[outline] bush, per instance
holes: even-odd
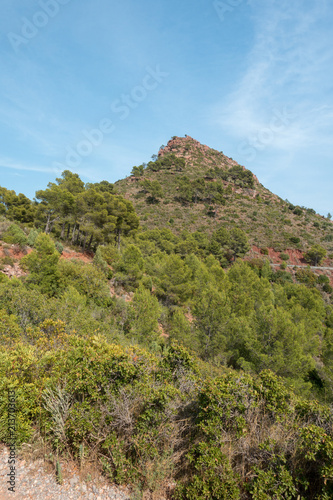
[[[57,251],[58,251],[61,256],[62,253],[64,248],[62,244],[61,243],[57,241],[56,243],[55,241],[55,247]]]
[[[237,476],[234,474],[227,457],[221,451],[218,446],[210,446],[204,441],[193,447],[187,458],[192,465],[193,470],[193,474],[185,485],[178,486],[176,494],[176,498],[180,499],[197,500],[207,500],[211,499],[220,500],[239,500],[240,496],[240,491],[237,485]]]
[[[35,242],[38,236],[39,232],[37,230],[33,229],[31,229],[27,238],[27,245],[28,245],[32,247],[35,245]]]
[[[290,259],[288,258],[290,258],[288,254],[284,253],[280,253],[280,259],[286,261]]]
[[[115,265],[115,269],[116,273],[115,278],[116,282],[133,290],[138,287],[140,281],[143,276],[145,268],[145,263],[140,249],[136,246],[130,243],[125,249],[119,261]]]
[[[315,274],[309,269],[298,269],[295,275],[298,281],[305,284],[306,285],[311,287],[315,285],[317,281],[317,278]]]
[[[9,228],[3,233],[2,238],[6,243],[13,244],[17,244],[21,247],[25,246],[27,243],[27,238],[23,230],[16,224],[11,224]]]
[[[59,287],[59,274],[57,266],[59,258],[59,254],[55,247],[55,245],[50,236],[43,233],[40,233],[36,239],[35,244],[35,250],[21,259],[21,266],[28,269],[30,273],[27,279],[28,283],[39,286],[41,291],[51,296],[57,294]]]
[[[74,334],[66,335],[66,325],[60,321],[47,320],[38,328],[27,331],[37,340],[34,346],[26,344],[26,337],[13,317],[0,310],[1,339],[11,334],[7,348],[0,349],[0,440],[8,443],[8,389],[14,388],[16,393],[16,433],[18,446],[33,439],[33,431],[42,436],[48,446],[82,459],[82,442],[87,454],[96,453],[100,458],[106,475],[119,483],[137,485],[155,498],[166,497],[160,490],[168,483],[178,481],[173,498],[208,500],[257,500],[307,498],[332,499],[333,456],[332,417],[330,408],[295,396],[278,376],[264,369],[257,378],[231,369],[215,378],[207,374],[215,371],[211,365],[205,365],[176,343],[164,348],[158,357],[136,346],[127,348],[108,343],[100,336],[90,336],[85,339]]]
[[[252,500],[268,500],[272,499],[276,500],[295,499],[298,492],[295,486],[292,475],[284,465],[280,465],[272,469],[263,470],[258,467],[255,467],[256,476],[251,486]]]
[[[330,283],[328,282],[330,281],[328,277],[329,276],[323,275],[319,275],[317,279],[317,283],[320,284]]]
[[[103,256],[103,254],[101,246],[100,245],[97,249],[93,259],[93,265],[101,271],[102,271],[106,278],[111,279],[112,275],[112,272]]]
[[[305,260],[311,264],[315,266],[320,265],[327,254],[327,251],[321,246],[317,244],[312,246],[304,256]]]
[[[92,264],[86,264],[76,260],[69,261],[61,259],[59,262],[58,266],[60,289],[64,290],[71,285],[81,294],[86,296],[91,301],[98,305],[105,306],[109,304],[111,299],[105,276],[102,271]]]
[[[325,283],[322,288],[323,288],[323,291],[330,294],[332,293],[333,289],[331,285],[327,283]]]

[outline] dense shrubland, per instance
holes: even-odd
[[[0,439],[7,442],[7,388],[15,387],[17,399],[17,444],[35,441],[78,460],[95,460],[111,479],[157,496],[167,489],[174,499],[269,499],[305,498],[325,500],[333,496],[333,415],[333,311],[330,286],[325,276],[317,276],[309,269],[298,270],[294,278],[283,270],[273,270],[265,258],[242,261],[249,249],[248,237],[242,229],[217,223],[211,234],[189,228],[175,234],[169,227],[142,231],[132,204],[117,193],[107,181],[85,186],[76,174],[64,172],[61,178],[36,194],[39,203],[29,201],[2,188],[0,236],[7,246],[15,245],[24,253],[28,244],[33,250],[19,261],[26,276],[10,279],[0,272],[0,407]],[[97,250],[91,263],[60,258],[63,246],[72,243]],[[183,169],[184,165],[171,158],[153,162],[144,169],[135,170],[134,175],[143,177],[143,170]],[[323,259],[322,251],[314,244],[307,254],[310,261]],[[147,195],[158,195],[153,186],[146,184]],[[249,183],[249,175],[242,169],[241,183]],[[198,190],[192,196],[200,198],[200,183],[193,185],[189,186]]]
[[[136,346],[125,346],[109,343],[103,336],[66,333],[66,326],[62,321],[46,320],[23,336],[13,318],[5,317],[5,323],[12,334],[10,340],[3,337],[3,348],[0,354],[1,388],[0,437],[6,442],[7,388],[15,388],[17,404],[17,444],[33,441],[52,446],[55,452],[75,457],[79,462],[96,460],[109,478],[120,484],[130,484],[138,491],[150,492],[156,498],[168,491],[174,498],[223,499],[277,499],[294,498],[327,499],[332,497],[333,469],[332,411],[330,407],[306,400],[287,389],[282,379],[265,369],[257,377],[240,371],[215,369],[216,375],[210,375],[211,367],[201,362],[180,345],[170,341],[154,353]]]

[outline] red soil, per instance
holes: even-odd
[[[92,262],[93,258],[94,257],[90,254],[86,253],[82,253],[70,250],[65,250],[67,251],[63,251],[60,258],[67,260],[75,259],[80,260],[84,262],[88,263]]]

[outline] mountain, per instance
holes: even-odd
[[[259,254],[259,249],[267,247],[279,252],[289,249],[304,250],[315,244],[321,244],[329,253],[333,253],[333,225],[331,220],[317,214],[310,208],[295,206],[271,192],[262,185],[254,174],[223,153],[201,144],[189,136],[174,137],[163,147],[159,151],[148,164],[133,168],[132,175],[115,183],[116,190],[132,202],[144,228],[150,229],[154,228],[169,227],[176,235],[184,231],[200,231],[210,235],[220,224],[227,228],[238,227],[246,232],[254,252]],[[159,183],[161,189],[158,196],[153,196],[149,189],[155,190]]]
[[[332,223],[309,209],[292,205],[267,190],[249,170],[223,154],[188,138],[173,137],[148,164],[133,167],[131,176],[112,185],[107,181],[85,184],[76,173],[66,171],[45,189],[37,191],[35,201],[0,186],[0,396],[0,441],[34,458],[41,456],[52,466],[59,485],[68,480],[69,459],[89,483],[96,472],[131,489],[131,498],[182,500],[249,500],[299,498],[314,500],[333,498],[333,336]],[[8,471],[11,485],[16,483],[12,465]]]

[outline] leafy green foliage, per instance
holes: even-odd
[[[2,234],[2,239],[7,243],[20,245],[22,247],[27,244],[27,238],[23,230],[16,224],[11,224],[7,230]]]
[[[9,220],[13,220],[17,221],[21,223],[26,223],[30,224],[33,223],[36,211],[35,205],[22,193],[16,195],[15,191],[0,187],[0,214],[5,215]]]
[[[144,169],[143,165],[139,165],[141,166],[133,166],[131,173],[133,175],[136,177],[139,177],[143,175],[144,173]]]
[[[226,181],[232,182],[239,186],[251,188],[255,187],[254,186],[254,181],[252,172],[251,172],[240,165],[235,165],[230,168],[226,170],[222,170],[218,168],[212,171],[213,175],[221,178]]]
[[[326,257],[327,251],[321,246],[317,244],[317,245],[312,246],[305,255],[304,257],[307,261],[308,262],[315,266],[320,265],[325,257]]]
[[[92,264],[85,264],[80,261],[71,260],[73,261],[60,260],[57,270],[59,275],[59,288],[63,290],[70,286],[74,287],[78,292],[98,305],[105,306],[110,302],[109,292],[104,271]]]
[[[144,260],[141,252],[139,248],[132,244],[129,244],[123,252],[120,259],[115,266],[115,270],[117,273],[115,277],[116,281],[124,285],[129,286],[131,290],[137,287],[143,275],[145,266]]]
[[[163,190],[161,184],[157,181],[156,180],[152,181],[146,179],[140,183],[146,193],[148,193],[151,195],[146,200],[150,203],[158,203],[159,199],[163,197]]]
[[[154,161],[148,163],[147,169],[154,172],[165,169],[169,170],[170,169],[174,169],[177,171],[181,171],[185,166],[185,162],[184,158],[180,158],[175,155],[176,154],[171,153],[170,154],[164,155]]]
[[[42,292],[52,296],[57,292],[59,286],[60,278],[58,267],[59,253],[49,235],[43,234],[39,234],[35,241],[35,250],[21,260],[21,265],[26,266],[30,273],[27,281],[33,285],[38,285]]]
[[[332,498],[332,411],[322,403],[333,402],[333,314],[329,276],[315,274],[311,269],[275,270],[266,259],[252,257],[248,263],[240,260],[249,252],[253,226],[258,228],[257,236],[269,220],[270,239],[258,238],[256,248],[274,248],[286,264],[289,244],[312,246],[307,257],[318,264],[327,249],[314,245],[319,224],[324,246],[331,231],[329,225],[310,210],[271,198],[250,172],[229,162],[218,152],[210,153],[208,166],[203,153],[191,158],[193,145],[189,137],[185,148],[193,164],[176,154],[165,152],[147,166],[134,167],[132,173],[144,183],[132,178],[125,198],[115,190],[123,187],[105,182],[84,184],[77,174],[66,171],[38,195],[31,207],[36,228],[26,231],[32,223],[19,218],[24,200],[2,191],[0,230],[4,237],[22,239],[35,249],[20,262],[28,274],[17,279],[0,274],[0,438],[6,442],[7,388],[16,387],[18,406],[18,443],[29,442],[33,432],[42,433],[51,446],[81,459],[93,452],[101,461],[105,474],[118,483],[128,483],[157,497],[164,484],[177,483],[173,497],[211,499]],[[96,251],[91,264],[60,258],[63,241]],[[160,222],[156,228],[142,230],[130,200],[132,191],[145,214],[147,225],[156,217]],[[143,200],[142,186],[155,204],[164,196],[158,210]],[[8,263],[15,263],[8,245],[2,248]],[[275,230],[287,224],[289,232]],[[204,178],[202,170],[214,166]],[[169,226],[163,226],[163,209]]]
[[[240,491],[237,485],[237,480],[234,474],[227,458],[218,447],[210,446],[206,443],[202,442],[193,448],[187,457],[189,461],[193,466],[194,472],[187,484],[179,487],[175,497],[178,498],[208,500],[213,498],[217,500],[238,500],[240,497]]]
[[[158,339],[159,335],[158,324],[158,320],[162,312],[161,307],[156,297],[152,296],[150,291],[141,286],[135,292],[130,308],[129,315],[131,330],[137,340],[143,345]]]
[[[211,241],[210,248],[209,246],[210,252],[218,258],[222,264],[235,260],[238,257],[243,257],[248,252],[250,248],[248,242],[246,234],[240,228],[235,228],[229,231],[224,227],[222,226],[214,232]]]
[[[72,244],[77,243],[85,249],[90,247],[94,241],[95,246],[101,243],[109,243],[112,239],[117,239],[119,246],[121,234],[126,234],[138,228],[139,222],[132,205],[129,201],[114,193],[113,185],[105,181],[98,183],[84,185],[79,176],[68,171],[64,171],[61,178],[56,179],[56,183],[49,183],[47,190],[36,191],[36,197],[40,202],[37,208],[37,220],[45,224],[45,234],[55,231],[63,239],[70,239]]]

